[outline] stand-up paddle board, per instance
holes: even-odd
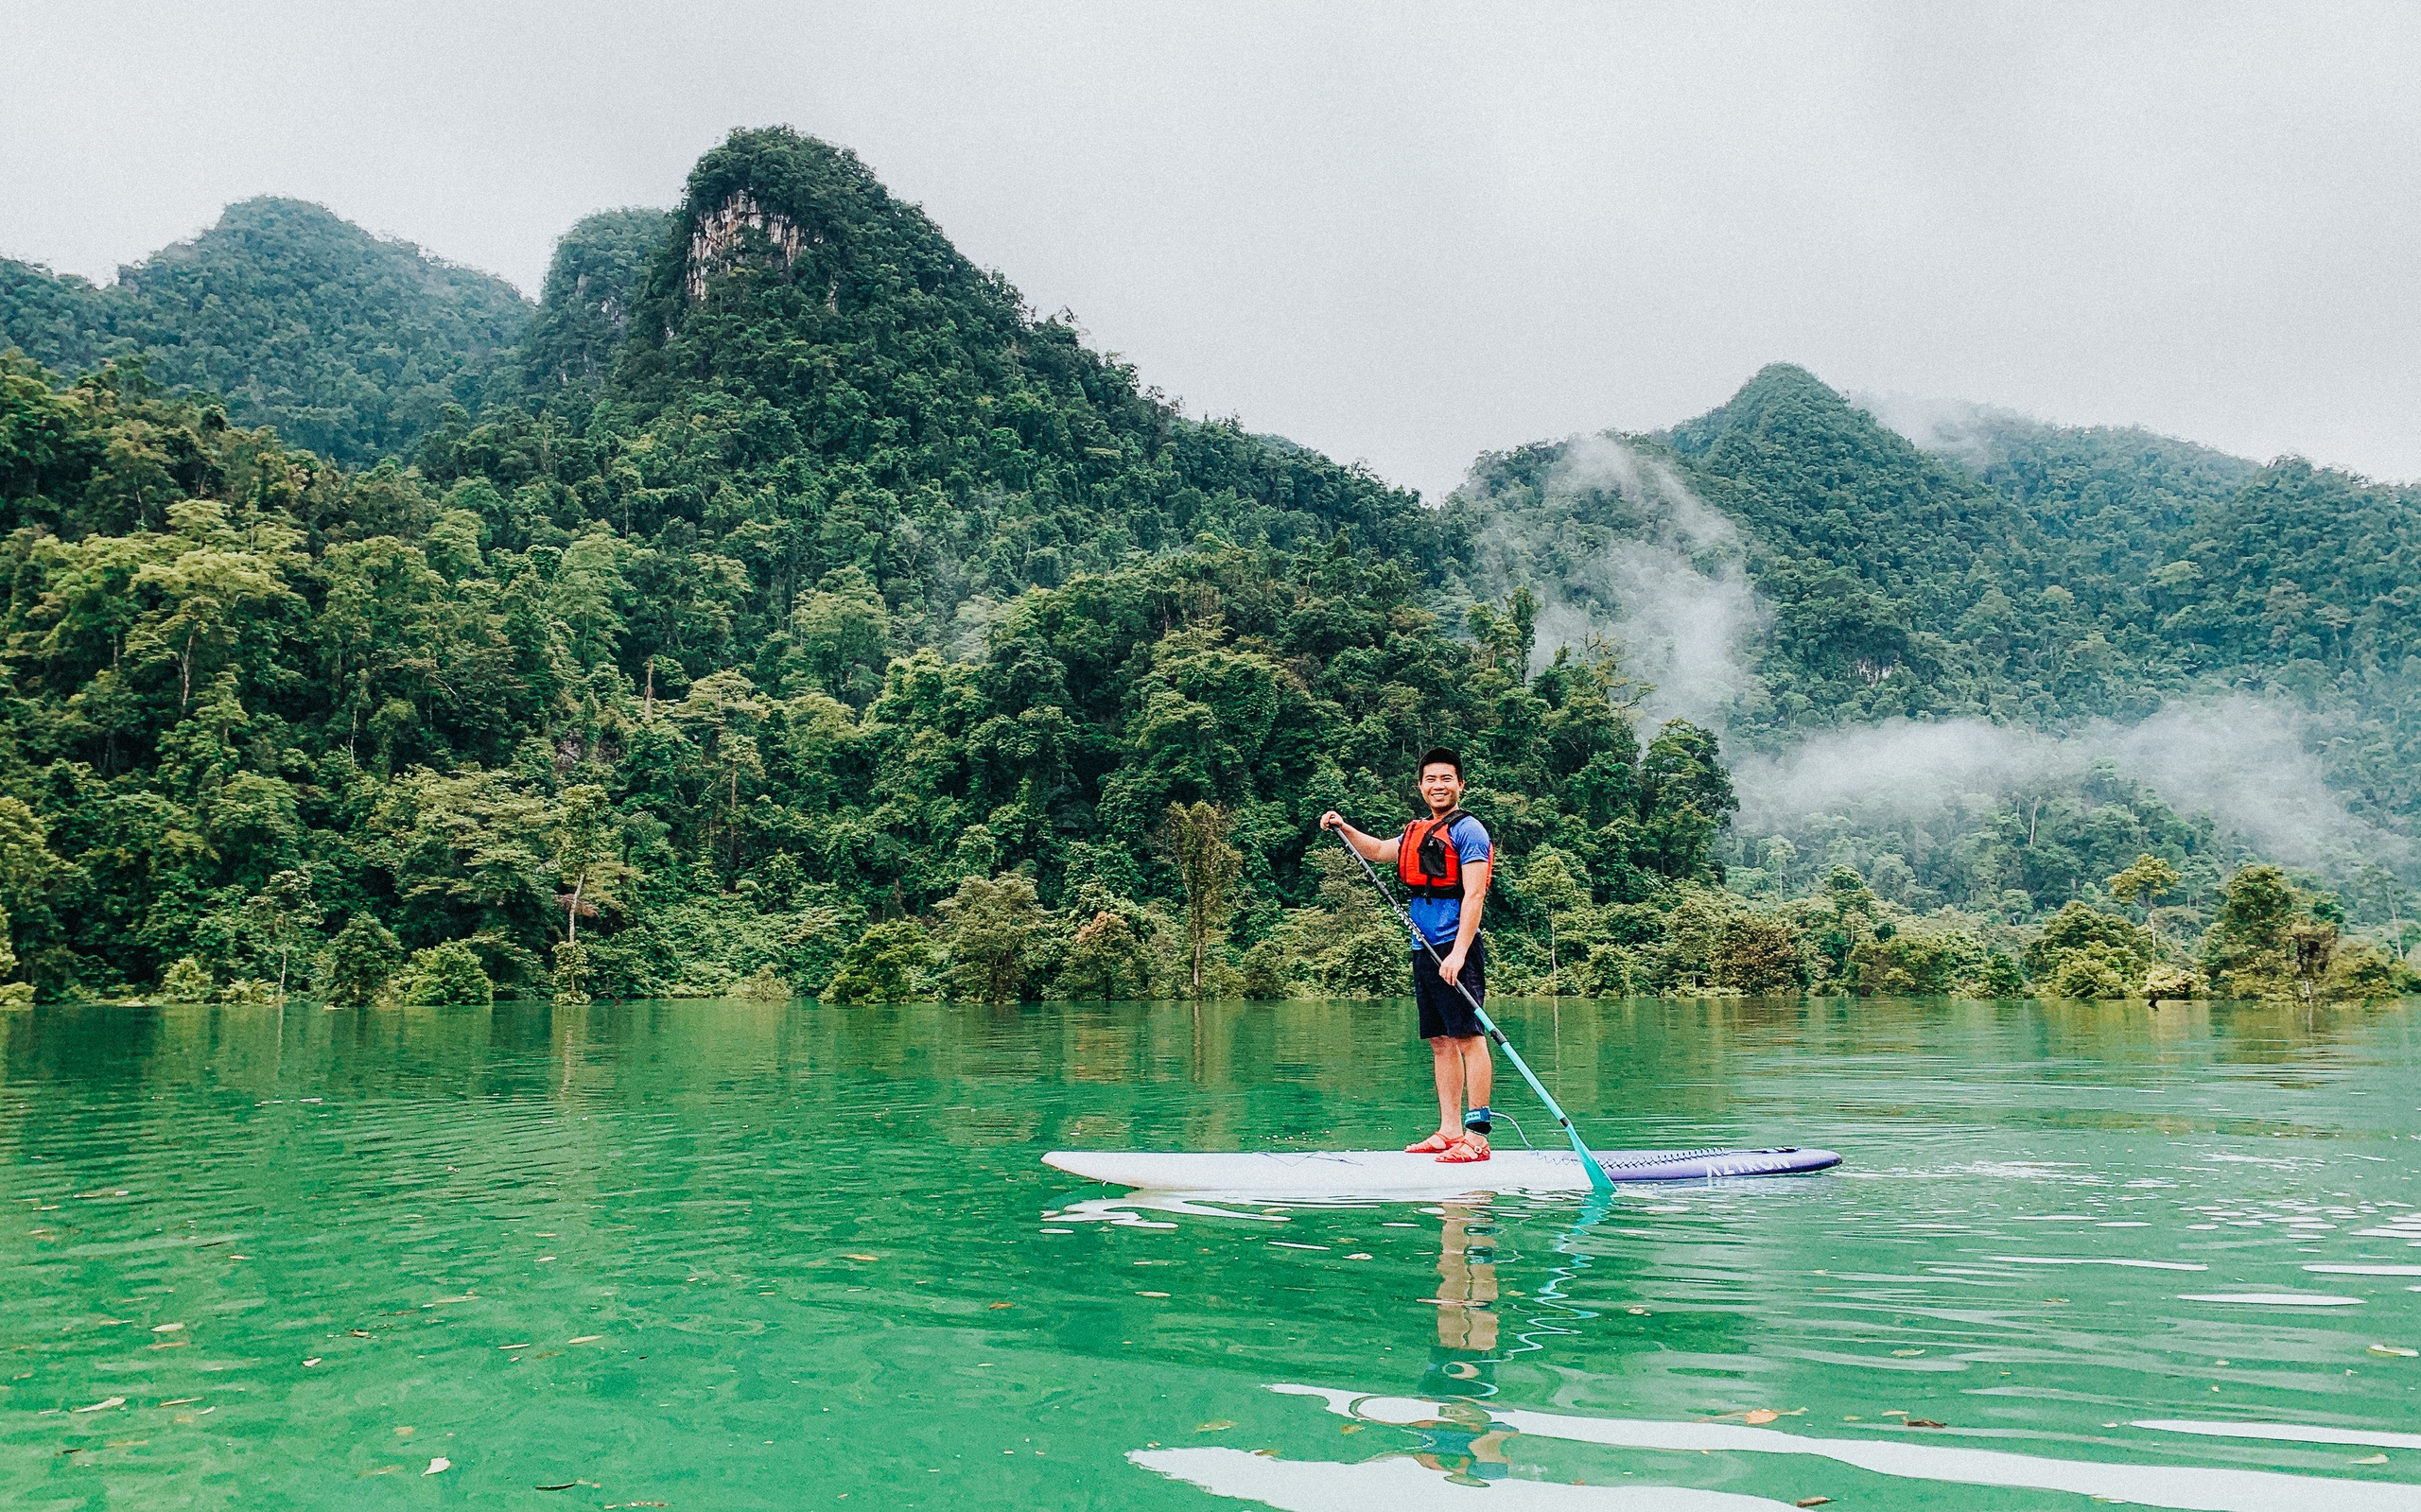
[[[1485,1162],[1439,1163],[1431,1156],[1390,1151],[1187,1153],[1075,1151],[1046,1154],[1044,1163],[1080,1177],[1150,1191],[1344,1195],[1404,1195],[1589,1190],[1589,1179],[1576,1154],[1560,1151],[1499,1151]],[[1806,1174],[1839,1165],[1841,1156],[1828,1150],[1795,1148],[1749,1150],[1712,1148],[1676,1151],[1594,1151],[1606,1173],[1617,1183]]]

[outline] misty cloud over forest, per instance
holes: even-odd
[[[2407,866],[2414,859],[2412,843],[2357,817],[2328,786],[2324,765],[2308,748],[2307,720],[2281,701],[2240,695],[2172,703],[2139,723],[2096,721],[2072,733],[2057,734],[1968,719],[1925,723],[1897,720],[1880,725],[1817,732],[1783,755],[1735,754],[1733,778],[1742,805],[1735,825],[1744,835],[1799,832],[1824,815],[1871,824],[1935,814],[1953,808],[1984,808],[2013,794],[2077,783],[2104,762],[2121,778],[2144,782],[2181,816],[2209,815],[2222,835],[2239,840],[2260,854],[2294,865],[2333,871],[2357,859]]]
[[[1781,751],[1727,741],[1740,808],[1733,829],[1742,838],[1882,827],[1958,810],[1979,816],[2017,795],[2076,786],[2099,767],[2120,780],[2143,783],[2181,817],[2209,817],[2221,837],[2273,860],[2335,874],[2370,860],[2405,872],[2417,859],[2412,841],[2357,816],[2330,785],[2313,716],[2286,698],[2216,689],[2169,701],[2140,722],[2099,719],[2054,732],[1974,719],[1906,720],[1799,734]],[[1682,718],[1726,735],[1742,700],[1764,696],[1758,663],[1772,647],[1777,617],[1750,582],[1746,543],[1732,521],[1698,495],[1670,464],[1612,435],[1569,439],[1532,493],[1517,498],[1477,469],[1457,498],[1488,511],[1479,537],[1487,592],[1500,596],[1525,582],[1539,598],[1533,671],[1564,649],[1613,648],[1626,673],[1647,686],[1638,706],[1647,724]],[[2040,423],[1992,407],[1862,395],[1860,402],[1923,449],[1965,461],[1984,461],[1995,431]]]
[[[1582,436],[1565,442],[1540,489],[1539,507],[1525,510],[1486,494],[1476,478],[1461,496],[1489,511],[1478,543],[1487,592],[1500,596],[1525,582],[1540,597],[1531,670],[1545,667],[1559,651],[1618,644],[1625,671],[1648,686],[1640,707],[1653,721],[1681,718],[1721,731],[1726,709],[1757,682],[1746,652],[1767,621],[1745,569],[1745,544],[1733,522],[1699,499],[1670,465],[1611,436]]]

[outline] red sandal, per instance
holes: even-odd
[[[1455,1141],[1442,1133],[1434,1133],[1420,1142],[1405,1147],[1405,1154],[1437,1154],[1450,1150],[1454,1147]]]
[[[1462,1138],[1453,1142],[1446,1150],[1436,1157],[1438,1163],[1470,1163],[1486,1161],[1490,1158],[1490,1148],[1487,1137],[1467,1130]]]

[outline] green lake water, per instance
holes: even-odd
[[[1631,1189],[1594,1225],[1571,1197],[1173,1212],[1045,1169],[1045,1150],[1357,1148],[1399,1146],[1430,1123],[1428,1059],[1402,1003],[824,1007],[716,1001],[415,1010],[38,1008],[0,1016],[0,1504],[36,1508],[506,1506],[1522,1509],[1740,1512],[1828,1498],[1833,1508],[2081,1509],[2105,1504],[2421,1512],[2421,1009],[1871,1001],[1751,1002],[1503,1002],[1505,1025],[1601,1146],[1811,1143],[1842,1153],[1840,1170],[1805,1178]],[[1499,1100],[1538,1137],[1553,1128],[1502,1072]]]

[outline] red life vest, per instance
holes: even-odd
[[[1468,815],[1458,808],[1442,816],[1419,821],[1408,826],[1400,840],[1398,861],[1399,880],[1414,896],[1459,899],[1463,896],[1461,862],[1449,832],[1453,825]]]

